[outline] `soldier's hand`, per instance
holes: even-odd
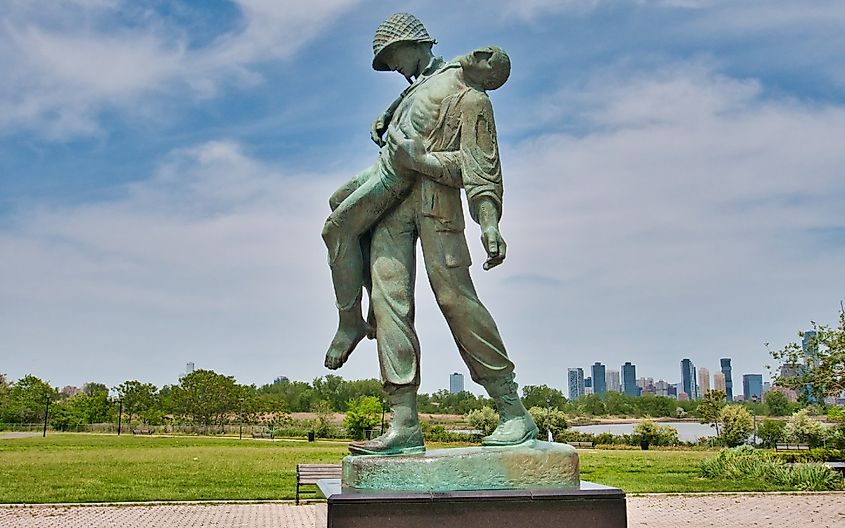
[[[489,226],[482,229],[482,242],[488,257],[483,266],[483,270],[489,270],[501,264],[504,260],[506,256],[506,244],[497,226]]]
[[[387,130],[387,145],[390,157],[397,167],[413,170],[417,169],[426,153],[426,151],[421,139],[410,139],[406,137],[394,127]]]
[[[370,133],[372,141],[380,147],[386,145],[382,137],[385,131],[385,122],[383,114],[377,118],[372,124]]]

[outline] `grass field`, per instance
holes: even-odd
[[[236,439],[192,437],[143,437],[78,434],[52,434],[46,438],[36,437],[0,440],[0,503],[91,502],[169,500],[213,500],[293,499],[295,491],[295,467],[297,463],[339,463],[347,453],[345,443],[325,442],[240,440]],[[766,491],[777,489],[755,481],[715,481],[698,478],[697,462],[714,455],[716,451],[634,451],[590,450],[581,452],[582,479],[619,487],[629,492]]]

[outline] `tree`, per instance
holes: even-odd
[[[473,427],[481,432],[485,436],[490,435],[498,425],[499,421],[499,415],[490,407],[485,406],[480,409],[474,410],[466,414],[465,418]]]
[[[133,415],[140,415],[144,413],[149,413],[157,403],[158,395],[158,390],[153,384],[147,383],[142,383],[136,380],[128,380],[114,388],[115,391],[123,403],[123,409],[127,416],[127,422],[131,422]]]
[[[757,427],[757,435],[760,440],[763,447],[774,448],[778,442],[782,442],[785,438],[785,428],[786,424],[783,420],[766,419]]]
[[[537,407],[552,407],[562,409],[566,403],[566,398],[560,390],[543,385],[536,386],[530,385],[525,385],[522,390],[523,396],[522,398],[523,404],[526,408]]]
[[[696,411],[703,423],[710,423],[715,425],[717,437],[720,433],[720,423],[719,418],[721,410],[726,406],[726,393],[716,390],[712,390],[707,392],[699,403]]]
[[[5,374],[0,373],[0,420],[2,420],[2,416],[5,414],[5,410],[8,405],[8,401],[9,397],[10,387]]]
[[[345,405],[347,410],[344,422],[344,426],[350,435],[354,438],[359,439],[363,438],[365,430],[374,428],[381,423],[382,404],[380,399],[374,396],[361,396],[351,400]]]
[[[604,396],[604,403],[607,414],[618,416],[625,416],[635,414],[635,406],[633,403],[634,397],[613,391],[609,391]]]
[[[813,332],[799,332],[799,336],[806,342],[804,346],[796,342],[790,343],[780,350],[769,350],[772,357],[782,365],[790,366],[791,375],[776,377],[775,384],[794,389],[801,395],[802,401],[810,403],[823,403],[825,396],[838,396],[845,391],[845,308],[839,312],[839,323],[837,328],[811,321]]]
[[[673,398],[646,393],[637,398],[633,398],[637,407],[637,416],[666,417],[674,417],[677,401]]]
[[[731,447],[737,446],[746,443],[753,430],[754,426],[752,416],[743,406],[737,405],[728,405],[721,409],[719,419],[723,425],[721,435],[717,438],[725,445]]]
[[[237,411],[239,399],[242,395],[242,389],[236,383],[234,377],[218,374],[213,371],[200,369],[187,374],[180,379],[180,385],[171,388],[173,404],[176,413],[194,423],[206,426],[214,424],[223,425],[230,413]]]
[[[32,375],[27,375],[12,385],[9,391],[6,421],[20,423],[34,423],[43,420],[47,400],[54,401],[57,397],[57,391],[47,383]]]
[[[604,403],[598,395],[594,394],[588,394],[577,400],[577,408],[579,412],[586,415],[599,416],[607,414]]]
[[[769,416],[786,416],[792,413],[792,405],[786,395],[777,390],[770,390],[764,394],[764,404],[765,402]]]
[[[565,412],[551,407],[530,407],[529,412],[534,420],[539,429],[539,434],[541,438],[545,437],[547,432],[551,432],[552,436],[555,437],[568,427],[568,423]]]

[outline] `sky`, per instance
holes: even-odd
[[[679,382],[682,357],[715,373],[720,357],[732,357],[735,387],[744,373],[769,373],[766,343],[780,349],[813,321],[833,324],[845,292],[845,26],[845,3],[837,0],[531,0],[443,1],[285,0],[0,0],[0,260],[0,371],[13,380],[30,373],[61,387],[94,381],[113,386],[131,378],[160,385],[177,383],[188,362],[261,386],[279,376],[308,381],[328,373],[322,360],[337,323],[321,230],[332,191],[376,159],[377,148],[369,139],[370,124],[407,84],[399,74],[371,70],[373,31],[393,11],[414,12],[438,41],[434,53],[449,58],[492,43],[508,50],[514,67],[508,83],[492,94],[506,187],[501,231],[509,245],[505,264],[485,273],[478,225],[467,226],[476,288],[501,330],[521,384],[545,384],[566,391],[566,369],[601,362],[616,370],[627,360],[637,365],[637,375]],[[422,392],[446,388],[451,371],[466,374],[468,391],[483,391],[471,382],[421,270],[417,284],[417,326],[422,344]],[[349,379],[378,377],[375,344],[365,340],[338,374]]]

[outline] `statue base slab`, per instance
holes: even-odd
[[[625,494],[622,490],[582,481],[576,489],[503,490],[436,492],[389,492],[343,488],[339,479],[318,481],[318,487],[328,502],[327,528],[371,528],[375,526],[389,526],[393,528],[429,528],[436,526],[471,528],[523,528],[527,526],[534,528],[626,528],[627,520]]]
[[[580,479],[578,456],[576,450],[571,445],[532,440],[516,446],[456,448],[427,451],[423,454],[386,456],[366,455],[347,456],[343,461],[342,487],[360,490],[423,492],[528,489],[575,489],[579,487]]]

